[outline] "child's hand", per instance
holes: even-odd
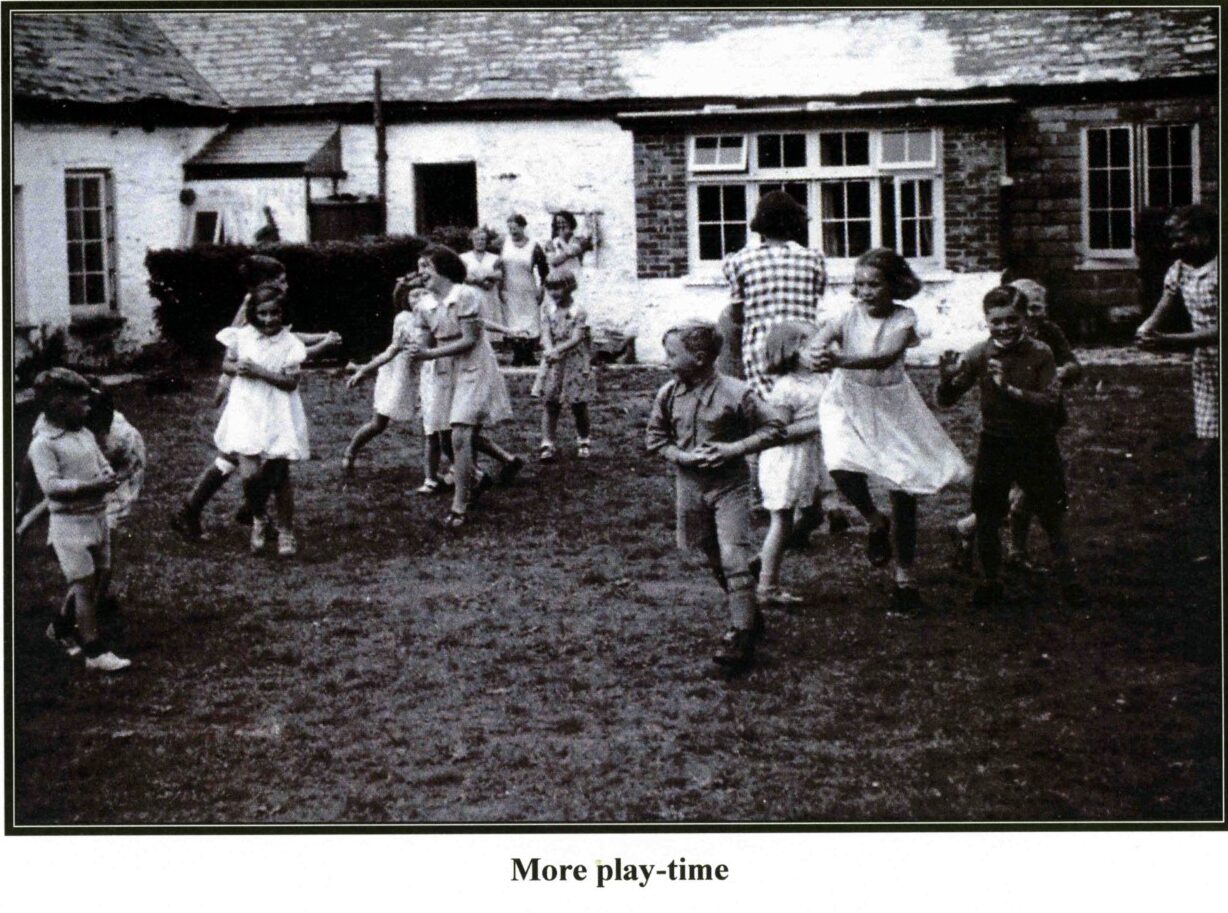
[[[1164,349],[1167,334],[1159,333],[1149,330],[1146,332],[1142,333],[1137,336],[1135,341],[1137,346],[1146,351],[1160,351]]]
[[[962,371],[961,355],[956,350],[946,350],[940,355],[938,365],[940,378],[944,381],[950,381]]]
[[[676,465],[686,468],[693,468],[700,465],[701,456],[699,451],[695,450],[684,450],[677,453],[674,461]]]
[[[997,358],[990,358],[987,363],[987,369],[988,375],[992,382],[1001,389],[1005,384],[1005,369],[1001,360]]]
[[[248,358],[240,358],[236,364],[236,375],[244,377],[258,377],[260,374],[259,366],[252,360]]]
[[[327,331],[325,342],[326,347],[332,348],[341,345],[343,340],[342,336],[338,333],[334,331]]]
[[[105,492],[110,492],[118,488],[122,481],[121,477],[115,473],[113,469],[107,467],[98,477],[96,481],[100,489]]]
[[[354,372],[354,373],[347,381],[347,387],[351,389],[356,388],[363,380],[368,375],[364,367],[357,367]]]
[[[814,360],[814,367],[811,369],[816,373],[826,373],[839,366],[837,354],[829,349],[822,349]]]
[[[736,457],[738,453],[735,445],[731,443],[720,443],[712,442],[703,445],[695,451],[700,459],[698,465],[702,468],[715,468]]]

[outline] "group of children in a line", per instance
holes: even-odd
[[[673,378],[657,393],[648,423],[647,446],[675,466],[678,545],[702,550],[727,597],[731,623],[713,659],[727,671],[748,665],[764,627],[759,605],[799,602],[778,584],[782,553],[794,511],[808,508],[828,477],[868,524],[867,557],[874,566],[894,565],[893,609],[910,614],[922,606],[913,576],[917,531],[917,498],[968,477],[968,467],[903,370],[905,352],[919,343],[915,312],[902,303],[921,288],[905,259],[887,249],[873,249],[857,259],[852,308],[823,324],[788,320],[770,328],[765,367],[775,379],[767,400],[716,368],[723,338],[714,324],[694,320],[668,330],[662,343]],[[991,607],[1001,601],[999,528],[1012,510],[1021,531],[1034,515],[1048,535],[1065,600],[1083,601],[1062,523],[1068,500],[1056,433],[1066,419],[1061,387],[1079,378],[1079,366],[1060,331],[1045,319],[1044,288],[1024,279],[989,291],[983,303],[989,338],[963,353],[945,352],[939,363],[938,404],[949,407],[975,385],[981,392],[982,427],[972,484],[972,516],[961,522],[961,533],[972,532],[983,575],[972,596],[976,606]],[[351,386],[377,373],[374,418],[356,433],[342,464],[348,472],[358,449],[392,420],[412,417],[415,364],[427,443],[424,493],[444,488],[439,453],[451,453],[453,500],[443,526],[463,527],[474,496],[489,482],[475,467],[482,451],[503,462],[502,481],[510,481],[523,463],[486,437],[486,428],[510,416],[510,403],[475,295],[464,285],[466,266],[452,249],[432,245],[397,291],[402,306],[388,350],[355,370]],[[50,516],[49,537],[70,588],[46,633],[70,652],[84,652],[87,668],[115,672],[131,664],[102,642],[97,609],[112,604],[110,535],[139,493],[144,465],[144,445],[98,384],[60,367],[40,374],[35,387],[43,411],[35,427],[28,460]],[[244,265],[249,290],[233,324],[216,335],[226,349],[220,395],[226,401],[213,439],[219,455],[198,480],[172,525],[189,539],[202,537],[201,510],[237,467],[243,481],[244,519],[250,518],[252,551],[263,549],[271,530],[266,504],[274,499],[279,554],[296,553],[291,463],[309,457],[308,427],[297,386],[307,356],[338,344],[336,333],[296,334],[287,325],[285,270],[272,258],[252,257]],[[1166,280],[1164,299],[1139,331],[1143,347],[1207,350],[1216,344],[1218,285],[1214,220],[1197,207],[1180,211],[1171,222],[1178,259]],[[553,459],[555,428],[564,403],[571,406],[579,435],[578,456],[588,456],[588,403],[594,395],[586,319],[574,302],[575,276],[563,270],[544,281],[550,301],[543,315],[543,369],[533,386],[543,400],[543,462]],[[1218,379],[1212,354],[1194,362],[1198,435],[1209,452],[1218,439]],[[746,456],[758,453],[758,487],[772,521],[761,550],[752,545]],[[1192,313],[1193,332],[1161,335],[1157,323],[1179,303]],[[871,478],[889,488],[890,514],[880,510],[869,490]],[[29,509],[31,482],[19,497],[23,533],[40,511]]]

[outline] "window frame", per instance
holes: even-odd
[[[1152,129],[1181,127],[1190,129],[1191,155],[1191,204],[1201,203],[1201,191],[1200,184],[1201,176],[1199,146],[1199,127],[1198,123],[1182,122],[1163,122],[1161,123],[1145,123],[1138,126],[1142,148],[1142,160],[1139,170],[1141,182],[1141,199],[1144,206],[1152,207],[1151,197],[1151,143],[1149,134]],[[1169,208],[1174,208],[1170,200]],[[1188,204],[1175,204],[1179,206]]]
[[[946,266],[944,182],[942,152],[944,133],[940,126],[922,128],[812,127],[804,129],[772,128],[746,131],[746,168],[738,173],[724,165],[718,170],[705,165],[695,169],[689,153],[687,180],[687,227],[689,275],[704,280],[719,277],[722,260],[700,260],[698,187],[711,184],[741,186],[746,196],[748,244],[755,236],[748,225],[764,186],[800,183],[806,185],[809,248],[823,251],[823,184],[863,179],[870,187],[870,246],[883,244],[882,184],[888,181],[896,198],[893,229],[897,245],[902,244],[901,208],[898,203],[901,182],[929,181],[931,197],[932,254],[907,259],[920,273],[941,273]],[[929,131],[932,157],[931,163],[892,163],[886,168],[880,167],[882,134],[894,132],[916,132]],[[758,168],[758,145],[760,135],[779,136],[800,133],[806,135],[806,167]],[[854,165],[820,165],[821,137],[825,134],[844,134],[867,133],[867,163]],[[830,273],[851,275],[856,256],[836,257],[824,252]],[[695,138],[719,134],[699,133],[688,137],[688,151],[693,154]]]
[[[66,222],[65,261],[70,320],[79,320],[103,314],[113,314],[119,311],[118,277],[114,178],[110,168],[71,168],[64,171],[64,215]],[[97,275],[100,271],[85,269],[85,245],[100,241],[103,248],[103,302],[72,303],[72,285],[75,276]],[[93,179],[99,182],[100,235],[94,239],[85,237],[84,211],[95,208],[82,206],[84,181]],[[73,239],[68,237],[67,220],[77,213],[81,224],[81,238]],[[69,207],[67,185],[70,180],[80,181],[77,207]],[[73,244],[81,245],[82,269],[74,271],[71,252]]]
[[[749,163],[749,148],[751,144],[749,133],[705,133],[691,135],[688,139],[688,172],[693,173],[713,173],[726,174],[747,172]],[[719,162],[719,141],[728,138],[737,138],[741,140],[741,156],[738,164],[727,164]],[[698,139],[714,138],[718,139],[717,162],[702,164],[696,162],[695,156]]]

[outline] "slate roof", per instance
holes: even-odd
[[[198,107],[225,107],[221,97],[165,35],[149,15],[136,13],[77,14],[65,13],[17,12],[12,15],[12,59],[14,96],[48,100],[108,104],[158,100]]]
[[[223,169],[227,166],[290,165],[301,166],[303,173],[326,176],[343,173],[341,167],[339,128],[338,124],[315,122],[279,123],[274,126],[246,126],[232,127],[218,134],[186,163],[186,168]]]
[[[221,95],[234,106],[277,106],[369,101],[374,67],[381,67],[387,101],[474,102],[514,99],[575,102],[692,97],[846,97],[870,92],[969,91],[1016,85],[1074,84],[1216,74],[1218,51],[1218,8],[1106,9],[925,10],[680,10],[256,12],[153,13],[155,20]]]

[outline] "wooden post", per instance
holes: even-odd
[[[387,180],[387,168],[386,135],[382,103],[382,72],[377,67],[374,71],[374,92],[373,105],[374,125],[376,137],[376,155],[378,182],[377,196],[382,206],[386,206]]]

